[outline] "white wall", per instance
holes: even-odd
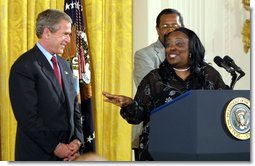
[[[221,56],[222,58],[226,55],[228,55],[242,68],[246,75],[237,82],[234,89],[250,89],[250,50],[247,54],[243,51],[242,34],[241,36],[244,20],[250,18],[250,13],[244,9],[243,5],[241,0],[133,0],[133,52],[154,42],[157,40],[157,33],[155,28],[156,24],[156,18],[162,9],[167,8],[176,8],[183,16],[185,26],[197,33],[205,47],[206,51],[206,57],[207,61],[212,63],[215,68],[221,73],[226,84],[230,85],[231,79],[231,75],[223,69],[218,67],[213,61],[214,56]]]

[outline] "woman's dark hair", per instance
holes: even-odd
[[[161,16],[165,14],[175,14],[179,16],[179,20],[181,24],[182,27],[184,27],[183,18],[179,11],[175,10],[176,9],[167,8],[165,9],[163,9],[158,15],[156,19],[156,26],[159,27],[160,21]]]
[[[206,66],[206,65],[205,61],[204,63],[205,49],[203,45],[197,35],[191,30],[184,27],[182,27],[168,33],[164,36],[164,47],[165,45],[169,35],[174,32],[179,31],[183,33],[188,37],[189,41],[189,46],[190,70],[191,72],[199,82],[203,85],[205,85],[205,82],[206,78],[204,70]],[[166,63],[168,64],[167,61]]]

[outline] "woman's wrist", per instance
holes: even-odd
[[[132,104],[133,100],[132,98],[127,97],[125,101],[126,102],[122,102],[124,103],[121,105],[122,108],[127,107]]]

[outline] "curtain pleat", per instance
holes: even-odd
[[[132,95],[132,25],[132,1],[116,0],[86,0],[84,5],[86,18],[85,22],[87,23],[87,33],[90,47],[90,51],[92,63],[93,105],[95,111],[96,143],[96,149],[99,154],[105,156],[108,160],[120,161],[131,160],[131,125],[121,118],[119,111],[119,107],[110,104],[103,101],[102,91],[108,91],[108,92],[130,96]]]

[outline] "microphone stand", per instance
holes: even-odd
[[[237,75],[234,70],[232,73],[231,71],[232,80],[230,85],[230,89],[233,89],[235,84],[236,84],[237,80],[241,78],[237,78]]]
[[[233,89],[237,81],[245,75],[245,73],[244,72],[240,72],[239,76],[238,77],[237,79],[237,75],[234,70],[232,73],[231,71],[232,80],[230,85],[230,89]]]

